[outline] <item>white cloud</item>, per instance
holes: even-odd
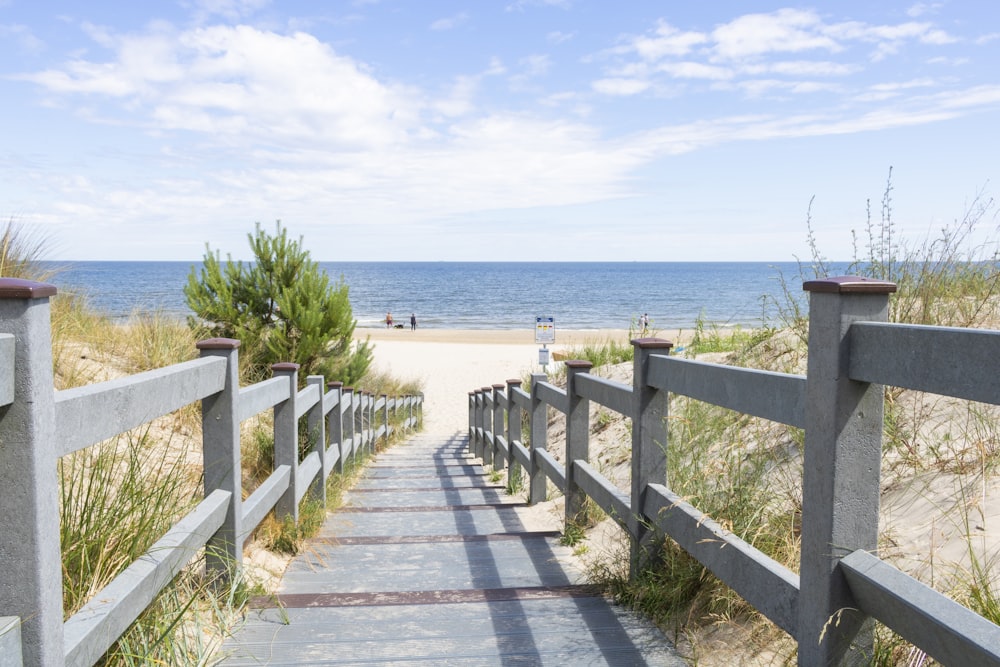
[[[546,35],[546,39],[553,44],[560,44],[572,40],[576,35],[576,31],[568,33],[560,31],[551,31]]]
[[[650,88],[650,82],[638,79],[614,78],[605,78],[593,82],[592,87],[596,92],[607,95],[620,96],[628,96],[640,93]]]
[[[469,18],[468,14],[463,12],[453,16],[439,19],[431,23],[430,29],[436,31],[442,31],[451,30],[467,22]]]
[[[813,11],[790,9],[782,9],[770,14],[749,14],[717,27],[711,32],[714,43],[713,51],[718,58],[725,60],[736,60],[756,57],[775,52],[783,53],[816,50],[835,52],[842,48],[836,41],[818,29],[822,24],[819,16]]]
[[[696,47],[706,42],[708,38],[704,33],[681,31],[661,19],[652,35],[634,37],[628,45],[628,48],[635,51],[642,59],[649,61],[657,61],[668,56],[684,56],[688,54]]]

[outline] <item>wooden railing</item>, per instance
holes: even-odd
[[[325,501],[327,476],[401,430],[415,429],[421,417],[422,396],[379,397],[310,375],[304,389],[298,390],[298,365],[289,363],[275,364],[272,379],[240,388],[238,376],[238,340],[214,339],[199,342],[200,359],[119,379],[63,391],[54,391],[48,299],[57,291],[52,285],[0,278],[0,566],[0,613],[10,616],[0,619],[0,663],[7,665],[93,665],[184,566],[203,548],[208,567],[224,580],[241,566],[243,547],[250,534],[270,511],[298,520],[299,502],[310,492]],[[63,617],[57,470],[58,459],[198,401],[202,406],[204,499],[140,557],[64,623]],[[272,474],[244,501],[241,482],[240,423],[273,408],[275,465]],[[313,444],[304,457],[299,454],[299,425],[304,418]]]
[[[497,468],[518,463],[527,471],[529,502],[545,500],[547,479],[565,494],[566,522],[572,521],[588,497],[619,522],[630,537],[632,574],[643,560],[644,547],[656,534],[670,537],[764,615],[797,640],[799,666],[864,663],[871,649],[871,618],[877,619],[937,660],[946,665],[1000,665],[1000,627],[880,560],[877,555],[884,384],[1000,405],[1000,331],[886,324],[891,283],[842,276],[803,284],[810,297],[807,375],[791,375],[718,365],[668,356],[672,343],[657,339],[635,339],[632,386],[589,375],[589,362],[568,360],[565,391],[548,383],[545,375],[533,375],[529,393],[515,380],[469,392],[469,450]],[[804,430],[801,553],[797,574],[729,532],[667,487],[668,395],[682,395]],[[620,490],[588,463],[590,400],[632,419],[631,489]],[[547,411],[550,406],[566,416],[564,467],[550,454],[547,439]],[[524,445],[522,414],[529,414],[530,448]]]

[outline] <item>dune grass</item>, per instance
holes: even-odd
[[[58,463],[64,609],[67,617],[77,611],[120,572],[144,552],[201,499],[200,406],[190,405],[149,425],[61,458]],[[135,313],[125,322],[115,322],[93,311],[82,296],[61,292],[50,300],[55,389],[66,389],[182,362],[197,357],[195,334],[187,324],[157,313]],[[216,650],[251,595],[265,592],[239,572],[229,586],[219,586],[208,577],[201,552],[191,561],[101,660],[101,665],[210,665]],[[294,554],[318,530],[328,508],[339,505],[344,490],[357,475],[368,457],[349,461],[344,474],[332,474],[327,481],[327,507],[306,497],[300,508],[302,518],[297,526],[272,519],[257,531],[263,543],[277,551]],[[40,265],[46,244],[12,220],[0,234],[0,276],[45,281],[54,277]],[[273,434],[269,416],[248,423],[242,435],[245,488],[253,488],[273,470]],[[380,374],[358,384],[377,393],[419,392],[419,387]]]
[[[670,488],[747,542],[787,567],[798,569],[803,432],[675,396],[670,403],[670,446],[667,462]],[[1000,554],[990,551],[985,539],[985,489],[1000,468],[1000,421],[995,407],[925,395],[886,387],[883,489],[921,493],[914,480],[920,475],[953,475],[961,495],[941,507],[943,520],[957,524],[955,532],[966,542],[965,557],[957,562],[945,562],[935,552],[906,555],[909,560],[922,555],[936,588],[996,623],[1000,609]],[[978,194],[963,216],[929,240],[914,244],[898,237],[892,215],[891,173],[875,220],[869,211],[865,252],[858,253],[848,273],[897,282],[899,291],[890,300],[890,321],[950,326],[997,328],[999,321],[1000,246],[994,238],[977,233],[977,226],[994,217],[993,201]],[[687,643],[694,663],[699,661],[698,637],[709,627],[730,623],[745,628],[744,657],[763,654],[768,665],[794,663],[795,644],[668,538],[653,548],[649,565],[630,581],[627,552],[617,553],[594,564],[590,575],[618,600],[643,611]],[[726,363],[782,372],[804,373],[808,319],[798,280],[793,288],[783,279],[783,293],[772,298],[783,318],[776,327],[750,331],[700,324],[683,354],[723,353]],[[874,665],[929,665],[931,659],[881,625],[876,623]],[[800,265],[800,281],[824,276],[829,264],[815,246],[810,220],[806,220],[813,254],[811,263]],[[881,539],[891,545],[891,534]]]

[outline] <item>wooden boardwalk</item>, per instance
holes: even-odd
[[[522,520],[523,504],[486,480],[481,467],[466,454],[466,438],[417,434],[407,443],[382,453],[346,498],[345,507],[329,517],[322,531],[288,567],[277,598],[250,612],[246,622],[224,646],[224,666],[263,665],[608,665],[684,665],[662,634],[648,623],[607,603],[593,588],[582,584],[568,548],[559,545],[555,531],[529,531]]]

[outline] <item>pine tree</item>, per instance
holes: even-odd
[[[334,283],[302,247],[302,237],[297,242],[288,238],[287,231],[278,220],[275,235],[270,235],[257,224],[255,234],[248,236],[254,259],[251,263],[233,262],[230,255],[225,262],[207,246],[200,272],[192,268],[184,292],[188,305],[195,314],[191,322],[211,336],[234,338],[241,341],[240,356],[243,377],[250,382],[270,377],[270,365],[279,362],[294,362],[300,365],[299,377],[303,380],[307,375],[323,375],[328,379],[353,384],[365,374],[371,361],[371,349],[367,342],[353,342],[355,324],[344,278]]]

